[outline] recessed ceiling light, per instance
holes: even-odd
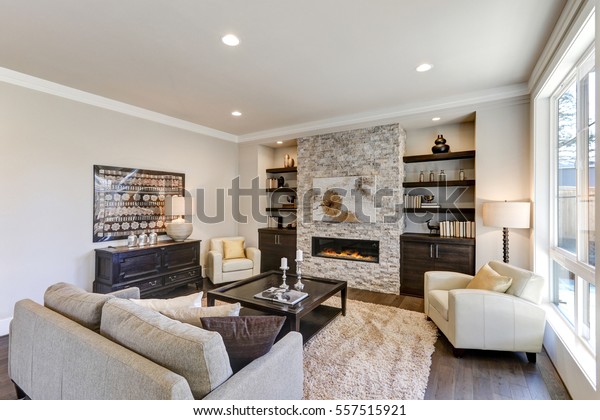
[[[243,114],[239,111],[235,111],[231,112],[232,117],[233,116],[236,116],[237,117],[242,115]]]
[[[283,144],[283,141],[278,141],[275,143],[279,144]]]
[[[419,65],[416,69],[417,72],[425,72],[431,70],[433,67],[433,65],[426,63]]]
[[[432,121],[438,121],[442,118],[438,117],[434,117],[433,116]]]
[[[228,34],[222,37],[222,42],[227,45],[230,46],[237,46],[240,42],[239,38],[236,36],[232,34]]]

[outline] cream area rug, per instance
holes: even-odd
[[[348,300],[346,316],[339,316],[307,342],[304,347],[304,398],[312,400],[416,400],[424,398],[431,365],[431,357],[437,337],[437,329],[433,323],[426,320],[425,314],[393,307]],[[340,299],[333,296],[325,304],[340,307]]]

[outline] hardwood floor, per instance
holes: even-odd
[[[455,358],[452,353],[452,346],[441,333],[435,345],[427,390],[425,396],[425,400],[480,400],[505,399],[520,400],[571,399],[567,391],[545,351],[537,355],[537,363],[529,364],[524,353],[482,351],[467,350],[462,358]],[[391,306],[413,311],[423,312],[423,300],[415,297],[384,294],[349,288],[348,298],[361,301]],[[16,400],[16,393],[7,372],[8,344],[8,336],[2,336],[0,340],[0,400]],[[194,288],[183,288],[164,297],[170,297],[194,292]],[[214,286],[206,279],[202,290],[208,290]]]

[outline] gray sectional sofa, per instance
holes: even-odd
[[[27,396],[33,399],[198,399],[259,400],[301,399],[303,387],[302,336],[292,331],[274,344],[269,353],[253,361],[233,375],[222,338],[218,333],[206,330],[168,318],[153,310],[133,303],[126,298],[139,298],[139,290],[133,288],[110,295],[91,293],[65,283],[50,286],[45,295],[43,306],[29,299],[22,300],[16,303],[9,331],[9,351],[8,370],[20,396]]]

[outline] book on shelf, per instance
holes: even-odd
[[[468,238],[475,238],[475,221],[440,221],[440,236],[445,237]]]
[[[293,305],[308,297],[308,293],[290,289],[288,290],[276,287],[271,287],[253,296],[256,298],[270,301],[289,305]]]

